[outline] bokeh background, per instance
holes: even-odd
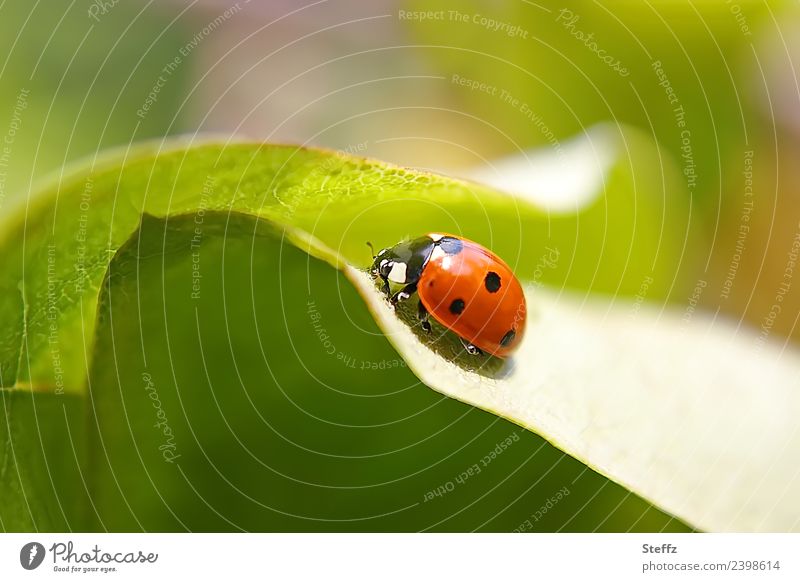
[[[797,341],[800,285],[784,286],[787,257],[800,230],[800,81],[800,4],[791,0],[452,1],[325,0],[306,2],[7,0],[0,7],[0,127],[7,127],[0,159],[0,213],[24,202],[38,181],[78,159],[143,140],[186,134],[233,134],[262,141],[316,145],[414,167],[466,176],[495,167],[495,161],[537,148],[557,154],[564,144],[599,127],[638,136],[679,179],[663,181],[655,191],[638,193],[685,209],[691,218],[685,257],[673,279],[649,290],[646,298],[733,318],[779,341]],[[366,371],[329,359],[310,375],[306,364],[320,348],[309,313],[291,314],[287,326],[307,332],[306,355],[296,353],[268,322],[253,321],[251,301],[239,302],[224,291],[248,287],[253,272],[266,300],[281,301],[269,275],[277,257],[252,249],[252,239],[230,235],[206,247],[208,265],[242,253],[244,274],[226,268],[219,296],[204,298],[198,329],[185,329],[194,316],[181,301],[192,258],[180,255],[142,260],[134,280],[123,277],[102,321],[98,341],[126,357],[94,362],[91,384],[119,385],[119,394],[141,390],[140,359],[159,377],[162,400],[184,434],[192,434],[187,473],[136,452],[158,449],[125,428],[132,402],[103,401],[105,420],[86,433],[93,474],[86,480],[111,483],[86,515],[62,510],[54,523],[65,528],[127,530],[296,530],[685,531],[688,527],[529,433],[491,415],[444,398],[419,384],[387,343],[371,340],[378,330],[368,317],[353,321],[357,296],[326,296],[322,289],[338,287],[331,272],[302,269],[285,275],[300,288],[314,278],[314,305],[340,349],[357,361],[382,362],[391,369]],[[265,354],[246,350],[255,337],[271,337],[267,361],[292,362],[278,379],[263,364]],[[454,481],[508,437],[514,441],[477,475]],[[216,366],[212,373],[195,363],[203,350]],[[164,232],[152,232],[154,243],[163,248]],[[139,280],[159,282],[142,294]],[[220,317],[229,336],[217,336]],[[350,328],[370,331],[355,340]],[[442,486],[447,493],[426,499]]]

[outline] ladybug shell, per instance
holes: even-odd
[[[450,235],[433,234],[429,237],[436,241],[444,236],[450,241],[462,243],[435,247],[419,278],[417,289],[420,300],[431,315],[442,324],[483,351],[499,357],[507,357],[517,348],[523,338],[526,320],[526,303],[522,287],[513,272],[501,259],[479,244]]]

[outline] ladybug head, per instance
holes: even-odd
[[[418,282],[423,269],[429,258],[435,243],[428,237],[421,237],[399,243],[392,247],[383,249],[375,256],[370,272],[374,279],[379,277],[386,281],[405,285]]]
[[[389,279],[394,270],[395,275],[399,275],[400,266],[396,267],[401,261],[400,257],[394,252],[394,247],[382,249],[373,258],[373,263],[370,269],[370,273],[373,278],[380,277],[385,280]],[[397,277],[392,277],[393,282],[403,283],[406,281],[393,281]]]

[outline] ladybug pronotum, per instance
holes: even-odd
[[[374,279],[382,279],[382,289],[393,305],[405,300],[417,293],[419,297],[419,318],[425,331],[430,332],[429,315],[459,336],[466,350],[472,354],[486,353],[503,358],[510,356],[520,344],[524,334],[526,319],[526,303],[521,284],[507,264],[489,250],[474,242],[452,235],[432,233],[383,249],[375,256],[370,272]],[[390,284],[402,286],[399,291],[392,293]]]

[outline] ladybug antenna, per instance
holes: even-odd
[[[368,247],[369,247],[372,253],[372,258],[375,259],[376,257],[375,251],[373,246],[371,242],[367,241],[366,243]]]

